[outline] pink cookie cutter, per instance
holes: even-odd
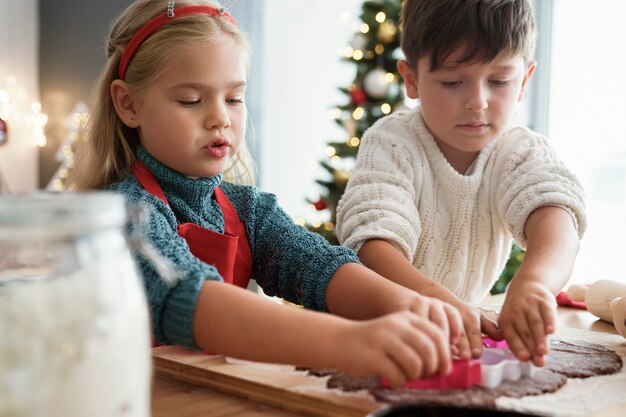
[[[516,359],[512,352],[508,348],[507,341],[496,341],[486,337],[482,339],[485,347],[480,359],[467,360],[459,359],[453,359],[453,369],[449,375],[438,375],[406,382],[403,387],[418,389],[465,389],[477,384],[490,388],[496,387],[506,380],[516,380],[524,376],[532,377],[537,369],[529,362],[522,362]],[[383,377],[382,386],[389,386],[388,381]]]
[[[491,339],[491,338],[485,336],[485,337],[482,338],[482,340],[484,347],[491,348],[508,348],[509,346],[505,339],[499,341]]]
[[[404,384],[404,387],[418,389],[461,389],[468,388],[476,384],[480,384],[482,380],[481,371],[481,361],[477,359],[472,360],[454,359],[451,373],[447,375],[437,375],[425,378],[409,381]],[[383,377],[382,386],[389,386],[388,381]]]

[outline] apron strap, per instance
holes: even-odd
[[[161,187],[156,179],[149,169],[145,165],[142,161],[136,160],[132,167],[132,171],[135,176],[146,191],[163,201],[166,205],[170,206]]]
[[[240,219],[236,210],[232,203],[219,186],[215,190],[216,199],[222,210],[225,226],[225,233],[231,234],[239,237],[239,240],[234,271],[233,283],[238,286],[246,288],[250,279],[252,272],[252,257],[248,238],[244,223]]]

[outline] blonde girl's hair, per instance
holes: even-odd
[[[152,18],[166,11],[168,3],[164,0],[137,0],[130,6],[113,22],[106,44],[107,62],[99,77],[92,101],[92,109],[86,125],[85,139],[77,147],[69,179],[69,188],[78,190],[101,189],[128,176],[131,171],[139,141],[136,129],[128,128],[117,115],[109,92],[110,84],[116,79],[120,58],[132,36]],[[223,17],[215,17],[200,13],[176,18],[161,27],[143,42],[135,54],[126,72],[125,80],[135,91],[142,91],[163,72],[163,63],[171,57],[181,45],[195,40],[218,41],[228,38],[233,40],[241,47],[247,58],[246,66],[249,70],[250,46],[245,34],[236,26]],[[231,165],[224,173],[224,180],[235,183],[254,184],[252,159],[246,146],[243,142]],[[175,6],[207,5],[219,8],[219,3],[211,0],[178,0]]]

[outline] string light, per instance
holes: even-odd
[[[348,142],[347,141],[348,146],[353,147],[358,147],[360,143],[360,139],[357,137],[354,137],[350,138]]]
[[[5,88],[0,88],[0,118],[6,122],[17,125],[25,125],[31,128],[31,141],[32,145],[42,147],[46,145],[46,140],[44,128],[48,121],[48,115],[41,112],[41,104],[38,102],[33,102],[27,107],[26,100],[28,96],[27,92],[19,87],[17,79],[11,76],[6,79]],[[28,110],[24,111],[25,106]]]
[[[353,59],[359,61],[357,60],[361,60],[363,57],[363,51],[361,50],[355,50],[352,56]]]
[[[68,124],[69,131],[63,143],[55,155],[55,159],[62,163],[47,188],[56,191],[61,191],[67,188],[65,182],[70,175],[69,170],[74,166],[74,159],[73,144],[81,138],[80,134],[88,120],[88,111],[85,103],[78,103],[75,107],[69,119]]]
[[[387,115],[387,114],[391,113],[391,108],[390,104],[386,103],[383,103],[380,107],[381,110],[383,114]]]
[[[365,23],[363,23],[360,27],[360,32],[364,34],[369,32],[369,25],[368,25]]]
[[[382,11],[378,13],[377,14],[375,18],[378,23],[381,23],[385,21],[386,19],[386,14]]]
[[[332,119],[336,119],[340,118],[342,113],[341,109],[337,108],[333,109],[329,112],[329,118]]]
[[[374,49],[375,53],[379,55],[382,55],[384,53],[384,49],[385,49],[383,45],[379,44],[377,44]]]
[[[331,222],[326,222],[324,225],[324,229],[327,231],[332,231],[334,228],[334,224]]]
[[[328,157],[332,157],[332,156],[336,155],[336,149],[333,147],[332,146],[328,146],[326,149],[326,153]]]
[[[352,115],[353,119],[358,120],[360,120],[363,116],[365,112],[365,111],[362,107],[358,107],[353,111]]]

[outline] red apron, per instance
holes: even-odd
[[[252,270],[252,259],[244,224],[240,220],[236,210],[228,198],[220,188],[216,186],[215,193],[216,199],[223,213],[225,226],[223,235],[192,223],[178,224],[178,234],[186,240],[192,254],[207,264],[215,266],[225,282],[241,287],[246,288],[250,279]],[[141,161],[137,160],[131,169],[144,189],[170,206],[159,183],[150,171]]]

